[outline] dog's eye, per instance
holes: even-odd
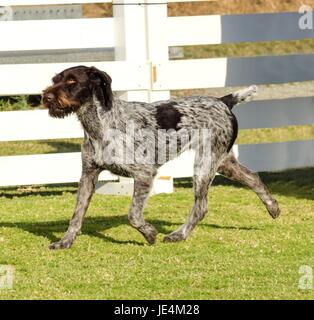
[[[66,82],[67,85],[72,85],[77,83],[77,81],[73,79],[70,79],[66,80]]]

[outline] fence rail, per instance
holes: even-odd
[[[52,76],[61,71],[67,68],[80,64],[80,63],[60,63],[54,64],[49,63],[45,64],[18,64],[0,65],[0,73],[1,95],[37,94],[40,94],[44,88],[50,84]],[[148,90],[150,87],[150,65],[147,63],[140,64],[121,61],[116,61],[114,62],[104,62],[82,63],[83,64],[89,66],[94,66],[100,69],[105,70],[113,77],[113,88],[115,91],[132,90]],[[14,81],[8,81],[8,74],[10,79],[14,79]],[[125,74],[132,75],[132,77],[126,77]]]
[[[113,89],[126,99],[151,101],[169,98],[169,90],[180,89],[191,89],[259,84],[298,82],[314,79],[314,56],[310,54],[302,54],[273,56],[179,60],[168,60],[168,48],[173,46],[217,44],[225,43],[288,40],[314,38],[314,30],[299,30],[298,25],[299,13],[289,13],[197,16],[189,17],[167,17],[166,0],[156,2],[151,0],[152,6],[135,5],[113,6],[113,18],[23,21],[0,21],[0,55],[12,52],[53,52],[57,50],[115,48],[115,61],[100,62],[64,63],[0,64],[0,95],[39,94],[50,82],[52,76],[64,69],[78,64],[93,65],[108,72],[113,77]],[[80,153],[54,154],[0,157],[0,186],[73,182],[78,181],[81,169]],[[0,141],[15,141],[40,140],[83,137],[83,132],[75,117],[59,120],[49,118],[46,110],[32,111],[0,112]],[[262,101],[253,102],[239,107],[235,111],[239,120],[240,128],[271,128],[290,125],[301,125],[314,123],[314,97],[300,97],[291,99]],[[314,141],[293,141],[295,142],[249,145],[236,146],[240,161],[257,171],[268,171],[302,167],[314,165],[313,147]],[[159,175],[177,177],[184,177],[193,175],[193,153],[187,152],[161,168]],[[73,4],[84,3],[99,3],[112,2],[90,0],[82,1],[0,0],[0,6]],[[105,171],[100,180],[114,180],[118,178]],[[139,3],[139,1],[119,0],[119,4]],[[42,38],[42,34],[50,36]]]
[[[275,41],[278,40],[297,40],[309,38],[313,38],[314,34],[314,30],[310,29],[302,30],[297,27],[300,16],[298,13],[289,12],[287,13],[272,13],[237,15],[226,15],[222,16],[218,15],[204,16],[169,17],[167,21],[168,37],[168,44],[171,46],[200,45],[245,42]]]
[[[81,174],[81,156],[79,152],[74,153],[66,153],[18,156],[0,157],[0,163],[1,185],[4,186],[26,185],[37,184],[50,184],[63,183],[78,182]],[[98,180],[117,180],[116,176],[107,171],[103,171]]]
[[[48,110],[38,110],[34,111],[20,111],[0,112],[0,141],[19,141],[38,140],[59,139],[82,138],[84,135],[81,125],[74,116],[70,116],[64,119],[56,119],[48,116]]]
[[[314,70],[308,67],[314,64],[314,55],[303,54],[303,55],[269,56],[238,58],[195,59],[189,60],[179,60],[157,63],[158,71],[157,81],[153,84],[153,90],[166,90],[193,89],[213,87],[238,86],[253,84],[269,84],[295,82],[300,82],[314,79]]]
[[[126,2],[125,1],[117,0],[111,1],[113,0],[59,0],[1,0],[0,3],[1,6],[14,6],[37,5],[44,5],[67,4],[80,4],[101,3],[113,3],[117,4]],[[218,0],[157,0],[159,1],[153,0],[129,0],[125,3],[133,3],[137,4],[146,3],[159,3],[184,2],[213,2]]]
[[[94,19],[72,19],[48,20],[3,21],[0,21],[0,32],[1,36],[0,51],[52,50],[56,49],[60,50],[65,49],[100,48],[114,47],[113,18],[96,18]],[[105,36],[101,36],[96,30],[106,30]]]
[[[94,3],[110,3],[113,1],[111,0],[92,0],[94,1],[86,0],[1,0],[0,3],[1,6],[16,6],[37,5],[45,5],[66,4],[80,4],[87,3],[85,4]]]

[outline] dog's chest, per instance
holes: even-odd
[[[107,139],[99,143],[99,141],[89,141],[92,147],[90,150],[93,163],[104,170],[108,170],[112,173],[120,176],[124,176],[128,177],[131,176],[130,171],[128,167],[124,162],[123,146],[124,142],[113,138],[111,140]]]
[[[93,160],[98,166],[102,167],[104,165],[105,161],[103,153],[104,153],[102,146],[98,143],[93,143]]]

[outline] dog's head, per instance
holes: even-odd
[[[92,102],[94,96],[105,110],[110,110],[112,106],[113,96],[111,88],[111,79],[108,74],[93,67],[79,66],[67,69],[58,74],[52,79],[53,83],[50,87],[43,91],[42,99],[43,105],[49,109],[49,114],[53,117],[62,118],[74,112],[77,112],[84,103]]]

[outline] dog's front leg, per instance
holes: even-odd
[[[58,242],[51,244],[49,248],[52,249],[65,249],[70,248],[81,229],[84,217],[95,189],[95,186],[97,182],[100,171],[99,169],[84,169],[80,181],[77,199],[76,207],[68,229],[63,238]]]

